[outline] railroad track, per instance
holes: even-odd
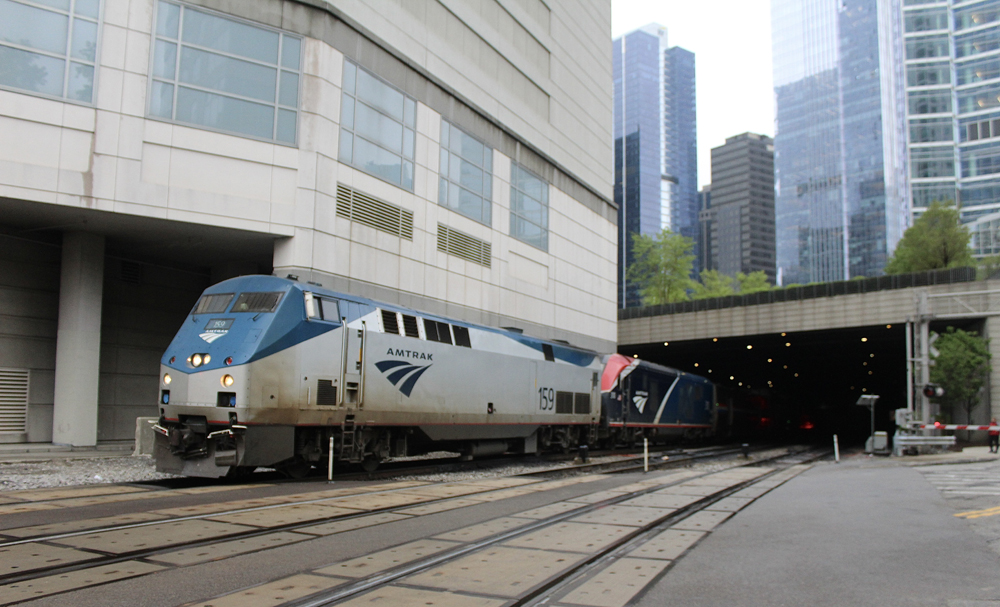
[[[382,517],[388,520],[410,507],[448,506],[447,502],[477,498],[487,501],[508,496],[520,486],[536,488],[557,484],[561,481],[543,480],[541,471],[526,478],[501,482],[486,480],[478,483],[498,482],[494,489],[489,489],[470,481],[455,483],[396,483],[380,488],[338,489],[271,498],[272,502],[248,507],[222,507],[202,513],[149,520],[130,524],[101,526],[60,533],[27,536],[0,542],[0,557],[16,559],[19,553],[45,547],[57,553],[71,547],[77,550],[74,561],[31,567],[29,571],[0,574],[0,605],[19,601],[3,600],[4,589],[23,587],[35,581],[129,563],[157,562],[158,557],[185,549],[192,550],[236,542],[247,542],[289,532],[302,532],[320,525],[353,525]],[[108,554],[87,545],[87,539],[143,533],[147,529],[201,521],[214,528],[207,531],[209,536],[133,550],[118,550]],[[269,524],[262,527],[231,526],[220,530],[226,520],[266,515],[268,510],[291,509],[323,509],[322,515],[308,516],[287,523]],[[671,458],[668,465],[678,466],[699,459],[722,456],[726,450],[708,449],[697,453]],[[361,511],[346,509],[361,500],[375,503]],[[613,499],[594,506],[582,507],[587,511],[624,501]],[[551,525],[571,515],[544,521],[540,526]],[[596,467],[584,465],[575,468],[584,472],[594,472]],[[544,472],[566,474],[567,468],[555,468]],[[451,488],[437,497],[433,493]],[[633,462],[633,468],[642,466]],[[574,510],[571,514],[583,514]]]
[[[450,564],[468,573],[470,567],[461,566],[493,548],[535,536],[558,525],[577,520],[582,520],[609,507],[625,506],[674,486],[655,483],[620,495],[588,504],[582,503],[573,508],[497,534],[349,582],[328,590],[283,603],[284,607],[324,607],[340,604],[363,595],[368,599],[374,599],[371,593],[390,588],[403,589],[410,594],[424,592],[429,579],[448,575],[442,571]],[[754,498],[779,485],[793,476],[779,477],[788,469],[830,455],[827,450],[811,452],[797,452],[728,469],[757,467],[768,462],[779,467],[770,471],[748,476],[747,480],[734,482],[700,497],[696,496],[686,504],[643,522],[591,554],[517,596],[499,595],[514,601],[509,605],[524,606],[540,605],[583,587],[615,562],[642,548],[665,532],[722,501],[777,477],[778,481]],[[670,559],[669,566],[663,567],[635,592],[641,592],[660,574],[666,571],[676,559]],[[319,570],[324,574],[335,576],[342,573],[333,566]],[[686,478],[687,482],[712,477],[716,472]],[[704,536],[699,536],[682,551],[683,553]],[[461,588],[465,592],[475,594],[475,589]],[[495,597],[499,594],[494,591],[482,594]],[[444,584],[441,588],[454,584],[453,580]],[[212,605],[214,600],[197,605]],[[478,574],[473,567],[471,576]]]

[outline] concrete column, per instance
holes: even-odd
[[[57,338],[53,424],[53,443],[77,446],[97,446],[98,398],[104,259],[104,236],[68,231],[63,238],[58,328]]]
[[[990,415],[985,421],[995,417],[1000,419],[1000,316],[988,316],[985,322],[985,336],[990,339],[989,348],[991,356],[991,370],[987,387],[987,393],[984,399],[989,407]]]

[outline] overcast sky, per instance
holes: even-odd
[[[748,131],[774,136],[774,118],[771,55],[770,0],[612,0],[612,34],[614,38],[653,22],[667,27],[667,46],[680,46],[694,53],[696,65],[698,162],[698,187],[711,182],[710,149],[723,144],[728,137]]]

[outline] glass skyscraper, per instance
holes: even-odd
[[[642,305],[638,285],[628,284],[625,275],[632,262],[632,236],[637,233],[650,235],[666,228],[697,240],[698,222],[695,85],[695,61],[693,53],[678,47],[667,48],[666,29],[658,24],[651,24],[613,40],[615,169],[614,198],[619,207],[619,308]]]
[[[776,111],[775,159],[777,267],[781,284],[833,281],[880,274],[905,228],[908,217],[906,201],[905,140],[900,136],[903,132],[902,63],[898,55],[900,38],[898,0],[772,0],[772,25]]]
[[[934,200],[958,204],[962,221],[968,224],[973,235],[973,253],[978,256],[1000,254],[1000,105],[1000,0],[961,1],[951,0],[934,2],[905,0],[901,8],[905,34],[906,90],[913,213],[917,216]]]

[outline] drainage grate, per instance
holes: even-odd
[[[490,243],[449,227],[438,222],[438,231],[437,246],[438,250],[467,260],[491,269],[491,247]]]
[[[408,240],[413,240],[413,212],[360,192],[342,184],[338,184],[337,193],[337,216],[351,220],[384,232],[392,234]]]
[[[0,432],[16,432],[20,433],[26,431],[26,418],[28,401],[29,369],[18,369],[0,368]]]

